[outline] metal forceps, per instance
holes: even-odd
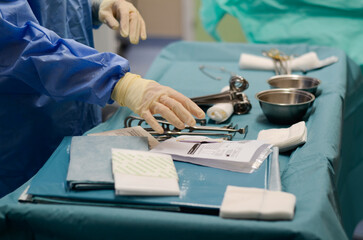
[[[234,113],[239,114],[237,115],[248,113],[252,107],[247,97],[243,92],[245,90],[250,86],[247,80],[241,76],[233,75],[230,79],[229,83],[230,89],[227,91],[222,92],[217,94],[213,94],[204,96],[191,98],[197,105],[209,105],[219,103],[232,103],[234,108]]]
[[[262,52],[264,56],[270,57],[273,61],[275,73],[277,75],[283,75],[285,74],[290,75],[291,73],[291,68],[289,64],[289,60],[292,58],[277,49],[273,48],[268,51],[264,51]]]
[[[165,120],[161,118],[156,117],[158,123],[160,124],[164,131],[164,133],[160,134],[156,132],[151,128],[143,128],[147,131],[152,135],[156,136],[157,140],[164,140],[168,138],[177,136],[186,135],[196,135],[213,136],[220,137],[227,140],[232,140],[233,136],[237,133],[246,135],[248,131],[248,126],[243,127],[245,128],[240,128],[236,125],[234,126],[231,124],[221,127],[205,126],[207,120],[203,119],[202,120],[198,119],[195,120],[201,125],[195,126],[190,126],[186,125],[185,128],[186,131],[183,131],[175,127]],[[142,118],[134,116],[130,116],[125,119],[124,123],[125,127],[131,127],[134,125],[131,123],[136,122],[140,126],[146,121]],[[197,132],[201,130],[203,132]]]

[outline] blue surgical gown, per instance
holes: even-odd
[[[64,136],[80,135],[100,122],[100,107],[110,102],[110,95],[115,84],[129,69],[128,61],[120,56],[110,53],[100,53],[93,49],[91,8],[88,0],[0,0],[0,176],[0,197],[15,189],[34,175],[50,156]]]

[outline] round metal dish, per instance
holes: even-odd
[[[295,123],[302,120],[312,102],[315,100],[315,96],[312,93],[300,90],[288,88],[282,89],[272,89],[264,91],[257,93],[255,97],[259,100],[260,106],[263,112],[269,121],[280,124],[290,124]]]
[[[302,90],[310,92],[314,94],[316,93],[317,89],[321,82],[319,79],[311,77],[298,75],[279,75],[272,77],[267,81],[271,88],[290,88]]]

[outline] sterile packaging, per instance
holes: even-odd
[[[295,148],[300,145],[305,143],[307,140],[307,130],[304,120],[295,124],[288,128],[261,130],[258,135],[257,140],[263,141],[273,145],[279,148],[280,152],[284,152]]]
[[[227,186],[223,201],[220,210],[220,215],[222,218],[243,219],[272,220],[292,220],[294,216],[294,211],[296,202],[296,198],[293,194],[284,192],[265,190],[267,189],[241,187],[231,186]]]
[[[140,151],[121,149],[112,148],[112,170],[114,178],[116,195],[137,196],[178,196],[180,192],[178,181],[178,176],[172,159],[170,155]]]

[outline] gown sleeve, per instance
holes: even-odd
[[[25,87],[29,87],[35,91],[48,96],[57,101],[76,100],[99,105],[104,106],[107,102],[111,103],[110,96],[113,88],[117,82],[125,73],[129,71],[129,64],[127,60],[113,53],[100,53],[94,49],[70,39],[65,39],[60,37],[54,32],[39,25],[39,24],[26,0],[4,1],[0,1],[0,88],[8,94],[18,94],[23,92]],[[19,80],[24,84],[16,84]]]

